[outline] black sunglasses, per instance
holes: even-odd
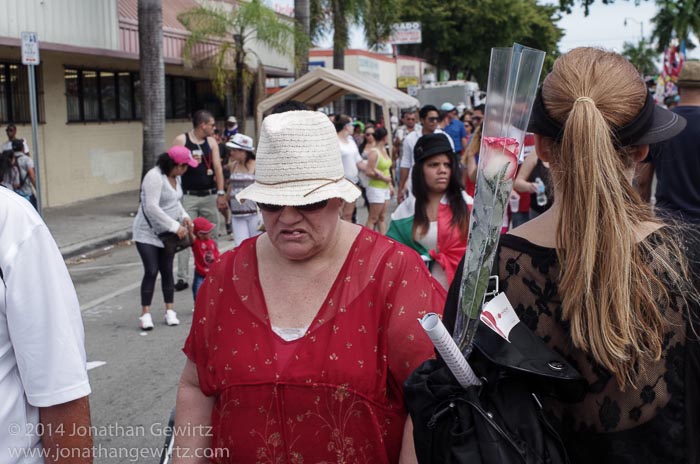
[[[299,211],[306,212],[311,212],[319,210],[325,208],[329,200],[324,200],[319,202],[303,205],[291,206]],[[263,211],[268,212],[279,212],[288,205],[277,205],[261,203],[258,202],[257,204],[259,208]]]
[[[439,118],[437,117],[429,117],[425,119],[429,122],[435,122],[439,120]]]

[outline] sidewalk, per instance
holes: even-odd
[[[127,192],[97,198],[65,206],[44,209],[43,217],[55,239],[65,260],[72,257],[131,238],[131,228],[139,204],[138,200],[139,190]]]
[[[44,209],[43,217],[56,241],[65,260],[66,259],[90,252],[132,238],[132,224],[139,205],[139,191],[135,190],[84,201],[65,206]],[[358,223],[364,224],[367,217],[367,211],[361,198],[358,202]],[[396,207],[395,201],[392,197],[387,216],[387,224],[390,215]],[[223,226],[220,232],[224,231]]]

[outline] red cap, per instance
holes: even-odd
[[[193,220],[194,228],[194,233],[207,233],[212,231],[215,227],[215,225],[203,217],[198,217]]]

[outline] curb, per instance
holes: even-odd
[[[68,259],[97,250],[98,249],[123,241],[132,239],[132,231],[130,227],[129,229],[120,231],[93,239],[61,247],[59,249],[64,260]]]

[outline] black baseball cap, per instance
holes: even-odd
[[[414,150],[414,161],[418,162],[428,157],[440,154],[453,154],[453,149],[447,134],[441,132],[421,136],[416,143]]]

